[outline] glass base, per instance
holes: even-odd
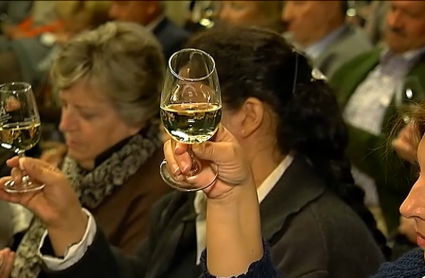
[[[22,182],[18,183],[12,180],[9,181],[4,184],[4,191],[8,192],[9,193],[25,193],[37,191],[42,189],[46,186],[44,184],[40,184],[30,181],[28,177],[24,176],[22,179]]]
[[[218,176],[218,169],[214,169],[210,172],[213,172],[214,176],[212,180],[206,183],[206,185],[200,188],[199,187],[195,187],[191,184],[187,182],[183,181],[176,181],[169,171],[168,172],[167,163],[164,159],[160,166],[160,174],[163,180],[171,187],[177,190],[184,192],[193,192],[203,190],[214,184]]]

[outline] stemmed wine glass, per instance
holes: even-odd
[[[161,107],[161,119],[163,126],[168,134],[175,140],[188,145],[188,151],[192,159],[192,168],[189,174],[178,180],[167,170],[167,162],[164,160],[161,164],[160,169],[160,173],[165,182],[172,187],[181,191],[195,191],[204,189],[214,183],[218,174],[218,169],[213,165],[208,165],[196,158],[191,150],[191,145],[201,143],[210,139],[216,132],[221,119],[221,110],[222,106],[221,97],[221,92],[218,77],[213,58],[205,52],[197,49],[183,49],[172,55],[169,61],[166,75],[161,96],[160,109]],[[206,182],[204,188],[194,188],[187,181],[188,178],[196,176],[199,172],[204,170],[208,170],[212,171],[212,179]]]
[[[399,93],[396,95],[397,105],[399,108],[403,109],[418,103],[419,102],[425,100],[425,93],[424,89],[419,81],[417,77],[406,77],[399,85]],[[402,115],[403,119],[405,123],[411,122],[408,115]]]
[[[40,123],[40,119],[34,95],[30,84],[19,82],[14,82],[0,85],[0,144],[3,148],[14,151],[20,157],[24,157],[26,151],[35,146],[39,141],[41,136]],[[42,189],[44,185],[31,181],[28,175],[23,174],[21,181],[16,181],[10,180],[4,184],[4,190],[11,193],[23,193]]]

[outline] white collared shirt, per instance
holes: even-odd
[[[203,191],[198,191],[194,200],[194,204],[195,210],[197,214],[196,223],[197,249],[197,259],[196,264],[198,265],[200,262],[200,258],[203,251],[206,247],[206,206],[206,197]],[[261,203],[274,187],[293,161],[293,156],[289,153],[282,161],[268,176],[257,189],[257,192],[259,203]]]

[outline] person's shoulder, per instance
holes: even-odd
[[[187,40],[191,35],[191,33],[176,24],[171,20],[169,18],[165,17],[163,20],[162,25],[163,23],[162,33],[164,33],[164,35],[170,36],[174,38],[179,38],[182,40]]]

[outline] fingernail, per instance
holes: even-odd
[[[176,164],[172,166],[172,171],[174,175],[177,175],[181,173],[180,169]]]
[[[186,162],[182,161],[181,164],[181,169],[184,173],[185,172],[190,169],[188,169],[188,164]]]
[[[19,161],[19,166],[20,170],[24,171],[25,170],[24,166],[25,160],[25,158],[20,158]]]

